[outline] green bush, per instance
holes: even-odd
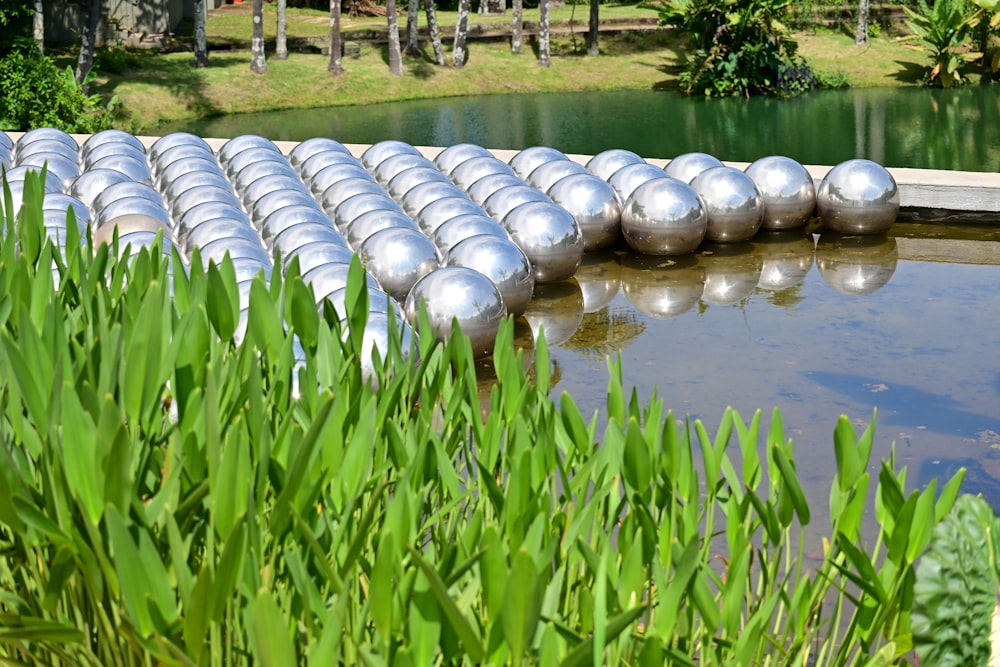
[[[60,72],[52,60],[33,48],[21,48],[12,51],[0,60],[0,130],[27,130],[37,127],[55,127],[69,132],[92,133],[109,128],[112,124],[116,101],[103,105],[100,96],[88,96],[82,90],[70,68]]]

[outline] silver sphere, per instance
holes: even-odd
[[[76,149],[59,140],[53,139],[41,139],[21,146],[20,144],[14,157],[18,163],[23,163],[28,164],[27,158],[38,154],[53,155],[75,162],[78,162],[78,154]],[[38,161],[31,161],[30,164],[42,164]]]
[[[182,176],[167,185],[162,190],[165,202],[170,202],[188,190],[207,185],[212,185],[220,189],[228,191],[232,198],[239,202],[232,185],[221,172],[193,172]]]
[[[536,282],[543,283],[564,280],[573,276],[582,261],[584,250],[583,237],[578,224],[566,210],[551,202],[530,201],[515,208],[504,218],[503,225],[513,241],[517,244],[529,259]]]
[[[177,160],[164,167],[158,174],[157,183],[164,187],[183,175],[189,173],[216,173],[220,168],[214,159],[197,157],[183,159]],[[124,167],[126,164],[131,165],[131,163],[120,163],[118,168]],[[108,168],[116,168],[116,165],[108,165]]]
[[[80,155],[81,159],[85,160],[90,152],[94,148],[108,144],[124,144],[132,147],[140,151],[145,154],[146,150],[141,141],[135,136],[122,130],[112,129],[108,129],[92,135],[80,146]]]
[[[205,202],[216,201],[230,204],[238,209],[241,205],[230,187],[223,187],[216,184],[207,184],[202,186],[193,187],[177,195],[172,200],[168,195],[167,200],[171,202],[171,213],[174,219],[178,219],[188,210]]]
[[[286,175],[277,175],[259,179],[244,189],[239,195],[244,206],[249,210],[258,201],[268,194],[282,190],[289,191],[297,191],[305,194],[304,185],[298,177]]]
[[[447,177],[436,168],[432,166],[415,166],[396,173],[392,178],[384,184],[391,197],[399,201],[413,188],[423,183],[434,181],[450,183]],[[390,158],[387,162],[396,160],[396,158]]]
[[[120,142],[112,142],[94,146],[87,156],[80,159],[81,164],[85,169],[90,168],[97,161],[103,158],[111,156],[127,156],[135,159],[145,164],[147,163],[146,156],[143,148]]]
[[[450,180],[464,190],[483,177],[494,174],[501,174],[514,175],[513,169],[504,162],[492,156],[470,158],[455,167],[449,175]]]
[[[234,179],[239,172],[249,166],[262,162],[276,163],[289,166],[283,156],[277,153],[261,148],[250,148],[237,154],[228,162],[220,166],[230,179]]]
[[[643,158],[634,152],[622,149],[611,149],[601,152],[593,157],[587,162],[586,167],[589,171],[603,180],[607,181],[613,174],[623,167],[632,164],[636,164],[646,162]]]
[[[803,166],[793,159],[782,156],[768,156],[757,160],[747,167],[745,171],[753,180],[763,195],[764,214],[761,228],[767,230],[780,230],[797,228],[805,225],[813,214],[816,206],[816,194],[813,178]]]
[[[641,185],[651,180],[669,178],[664,170],[652,164],[642,162],[625,165],[611,175],[607,181],[615,191],[622,203],[626,202],[635,190]]]
[[[387,363],[387,356],[389,348],[389,327],[394,326],[398,328],[402,355],[404,360],[408,358],[414,336],[411,328],[404,320],[381,312],[370,312],[366,322],[362,339],[361,352],[361,370],[363,379],[370,384],[373,390],[378,390],[378,378],[375,366],[375,351],[383,364]],[[349,334],[349,324],[348,320],[341,320],[342,339],[346,341]]]
[[[466,188],[466,193],[470,199],[480,205],[494,193],[500,189],[512,185],[526,185],[526,181],[515,175],[498,173],[485,176]]]
[[[306,140],[298,144],[288,155],[288,159],[293,168],[296,168],[306,160],[316,154],[321,152],[333,150],[342,152],[350,155],[349,150],[339,142],[325,137],[314,137]]]
[[[476,270],[491,280],[501,293],[508,314],[518,316],[524,313],[531,300],[535,283],[529,260],[522,250],[506,237],[484,234],[469,237],[453,246],[447,254],[446,262],[447,266],[462,266]]]
[[[42,208],[43,211],[57,211],[61,212],[64,218],[71,207],[79,224],[89,224],[91,221],[91,212],[87,205],[76,197],[61,193],[44,193],[43,197]]]
[[[152,170],[153,175],[158,177],[159,173],[167,166],[178,160],[192,158],[215,160],[215,156],[206,145],[194,143],[183,143],[168,148],[157,154],[155,158],[147,157]]]
[[[419,211],[415,217],[419,227],[427,236],[432,236],[435,230],[449,220],[460,215],[485,215],[485,211],[477,204],[464,196],[453,196],[439,199],[431,202]]]
[[[466,214],[453,217],[436,228],[430,238],[442,257],[447,256],[449,251],[456,245],[473,236],[482,235],[490,235],[499,237],[508,240],[507,234],[500,225],[490,218],[483,214]]]
[[[580,174],[590,175],[586,168],[572,160],[554,160],[538,166],[525,180],[528,184],[544,192],[548,192],[552,185],[566,176]]]
[[[586,172],[563,177],[548,189],[548,194],[554,202],[568,211],[574,218],[580,227],[586,252],[610,246],[619,238],[621,229],[621,207],[614,189],[604,181],[590,173]]]
[[[350,263],[354,253],[345,247],[335,244],[322,241],[317,241],[297,248],[293,253],[286,255],[282,258],[282,270],[287,271],[293,258],[297,258],[299,263],[299,276],[321,265],[331,263]]]
[[[680,155],[671,160],[664,169],[667,175],[687,183],[691,182],[701,172],[714,167],[723,166],[722,162],[713,156],[705,153],[693,152]]]
[[[319,204],[306,192],[294,190],[278,190],[265,195],[251,205],[249,211],[251,220],[255,227],[260,228],[269,215],[278,210],[287,206],[296,205],[314,208],[320,212]]]
[[[414,168],[424,168],[432,170],[437,173],[445,180],[448,179],[436,167],[432,161],[419,154],[404,153],[392,156],[384,160],[371,170],[372,175],[379,183],[386,185],[396,176],[402,172]]]
[[[346,225],[343,233],[350,248],[358,249],[370,237],[376,233],[386,229],[409,229],[415,232],[420,232],[415,222],[405,214],[397,211],[383,209],[370,211],[362,214]]]
[[[525,203],[531,202],[552,203],[550,198],[539,190],[527,185],[511,185],[498,190],[484,201],[483,208],[490,217],[501,222],[512,210]]]
[[[80,200],[89,207],[100,194],[111,185],[129,180],[126,175],[114,170],[106,169],[96,169],[85,171],[73,181],[69,189],[69,193]]]
[[[381,287],[396,299],[402,301],[416,282],[439,266],[436,249],[429,239],[415,229],[397,228],[389,228],[376,232],[370,236],[357,248],[359,256],[366,269],[378,282]]]
[[[824,226],[832,231],[844,234],[882,234],[889,230],[896,218],[900,205],[899,191],[894,178],[883,166],[869,160],[855,159],[838,164],[824,177],[817,191],[817,209]]]
[[[127,180],[117,183],[111,184],[94,199],[93,206],[95,212],[99,214],[105,207],[115,201],[129,197],[140,197],[153,202],[161,207],[165,206],[161,195],[149,185],[133,181]]]
[[[324,298],[335,291],[346,287],[350,268],[350,263],[328,263],[316,267],[307,272],[302,274],[303,281],[313,289],[317,305],[321,303]],[[365,279],[367,287],[378,288],[378,284],[370,275],[366,274]]]
[[[724,166],[707,169],[691,180],[691,186],[702,199],[708,218],[708,223],[705,240],[715,242],[726,243],[747,241],[754,236],[761,226],[764,208],[762,195],[751,178],[743,172],[734,168]]]
[[[403,212],[398,204],[385,194],[367,193],[361,193],[348,198],[336,207],[333,212],[332,218],[336,226],[341,230],[345,230],[350,223],[359,216],[370,211],[379,210],[389,210]]]
[[[679,255],[693,252],[704,239],[708,225],[708,217],[699,195],[688,185],[676,179],[664,178],[651,180],[639,186],[627,200],[622,211],[622,232],[630,247],[640,253],[656,255]]]
[[[103,207],[97,215],[97,225],[101,226],[118,224],[118,218],[136,215],[140,215],[159,220],[164,228],[170,229],[170,219],[166,210],[160,205],[143,197],[126,197],[116,200]]]
[[[211,148],[204,139],[193,134],[181,132],[175,132],[159,138],[150,147],[147,152],[150,162],[154,162],[160,154],[173,147],[184,144],[196,144],[203,148],[210,154],[214,155]]]
[[[363,165],[355,158],[349,154],[334,150],[328,150],[314,155],[298,165],[297,171],[304,181],[311,184],[312,180],[316,178],[321,172],[335,165],[343,167],[357,167],[364,169]]]
[[[557,149],[546,146],[533,146],[522,150],[512,157],[509,163],[515,174],[522,178],[526,179],[531,172],[544,163],[556,160],[568,160],[569,158],[563,153]]]
[[[322,242],[347,248],[346,242],[340,233],[327,224],[305,222],[286,229],[274,237],[271,242],[271,250],[276,253],[280,253],[281,257],[285,257],[305,246],[313,243]]]
[[[412,217],[416,217],[421,210],[433,201],[448,197],[465,197],[464,192],[458,187],[450,183],[435,181],[431,181],[413,187],[402,197],[400,203],[404,211]]]
[[[241,239],[260,244],[260,237],[254,229],[243,221],[236,219],[219,218],[215,220],[208,221],[196,228],[185,238],[184,250],[189,253],[196,247],[203,247],[212,242],[222,239],[236,240]]]
[[[62,130],[48,127],[44,127],[31,130],[22,135],[15,145],[15,156],[26,146],[36,141],[51,140],[59,141],[71,149],[75,153],[78,151],[79,147],[76,141],[69,134]]]
[[[325,190],[320,198],[321,207],[327,212],[332,214],[338,206],[355,195],[366,194],[371,194],[385,197],[387,193],[383,187],[369,178],[349,177],[332,184]]]
[[[186,234],[204,222],[219,217],[231,217],[246,220],[249,224],[249,218],[239,206],[228,202],[212,201],[206,201],[189,209],[180,216],[175,226],[178,240],[182,240]]]
[[[437,155],[434,160],[435,165],[445,174],[449,176],[453,169],[463,162],[474,157],[492,157],[492,153],[479,145],[464,143],[450,146]]]
[[[8,152],[12,152],[14,148],[14,142],[4,130],[0,130],[0,146],[8,151]]]
[[[873,293],[888,283],[896,270],[898,255],[896,239],[888,236],[853,235],[845,236],[835,233],[822,233],[816,247],[816,264],[823,279],[835,290],[845,295],[865,295]]]
[[[370,171],[374,170],[380,163],[386,159],[395,155],[406,153],[419,155],[421,153],[415,147],[405,142],[396,140],[385,140],[374,144],[364,151],[360,158],[363,165]]]
[[[238,136],[231,139],[221,146],[218,152],[219,161],[224,165],[228,163],[234,156],[246,150],[253,149],[263,149],[281,155],[280,151],[272,141],[262,136],[248,134]]]
[[[324,213],[310,206],[290,205],[276,210],[266,217],[260,227],[260,235],[265,245],[270,249],[273,245],[273,240],[284,231],[296,225],[305,224],[317,224],[332,228],[332,222]]]
[[[377,313],[387,314],[392,312],[398,321],[405,321],[405,314],[396,300],[392,299],[390,295],[380,288],[366,286],[368,301],[368,314]],[[333,291],[325,297],[325,302],[329,304],[337,314],[339,319],[344,320],[349,316],[346,302],[347,288],[343,287]],[[325,305],[320,303],[321,308]]]
[[[309,186],[311,191],[314,195],[321,196],[330,188],[340,182],[349,179],[366,180],[377,185],[368,172],[360,165],[335,164],[326,167],[318,172],[310,179]]]
[[[416,282],[406,299],[405,311],[410,322],[417,320],[421,305],[425,308],[434,333],[439,340],[445,341],[450,337],[453,325],[457,323],[463,333],[469,337],[474,355],[478,358],[488,356],[492,353],[501,321],[507,314],[502,295],[490,279],[475,270],[460,266],[447,266],[431,272]]]
[[[666,261],[661,258],[639,255],[629,255],[623,258],[621,274],[622,289],[629,302],[639,311],[655,319],[670,319],[690,311],[700,300],[704,291],[704,268],[698,264],[693,256],[679,257]]]
[[[800,229],[796,230],[773,231],[763,230],[754,238],[754,243],[762,259],[762,268],[758,287],[765,290],[774,291],[784,290],[801,284],[814,264],[815,244],[812,235],[807,235]]]
[[[297,179],[298,175],[285,160],[261,160],[247,165],[230,177],[233,185],[237,191],[243,191],[251,184],[261,179],[277,176],[286,176]]]
[[[80,175],[80,169],[75,159],[68,159],[55,154],[43,153],[39,153],[28,156],[18,162],[18,166],[26,167],[40,171],[44,165],[48,174],[60,184],[61,189],[66,188]]]

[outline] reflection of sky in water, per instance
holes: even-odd
[[[755,289],[734,305],[710,305],[703,296],[682,313],[661,320],[639,312],[630,300],[637,272],[620,269],[623,286],[602,312],[630,315],[643,326],[632,328],[639,333],[622,351],[625,385],[634,384],[644,401],[656,389],[675,413],[700,417],[713,430],[727,405],[735,408],[748,420],[756,408],[763,410],[765,426],[775,405],[781,409],[787,434],[795,440],[798,464],[818,506],[825,506],[834,469],[832,435],[838,416],[845,413],[859,428],[870,420],[873,407],[879,409],[873,460],[889,456],[891,442],[897,442],[897,461],[910,466],[924,484],[933,475],[951,473],[960,459],[992,459],[991,446],[1000,441],[1000,374],[995,363],[1000,317],[1000,266],[951,264],[897,260],[894,245],[889,259],[895,266],[888,283],[873,292],[851,297],[833,289],[818,268],[822,250],[800,286],[778,292]],[[603,358],[588,353],[583,330],[552,352],[563,373],[557,390],[568,390],[588,412],[603,409],[607,373]],[[860,260],[848,252],[844,261],[850,268]],[[686,276],[701,275],[687,267]],[[716,269],[700,261],[708,273]]]

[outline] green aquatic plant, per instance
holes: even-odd
[[[421,316],[412,350],[395,335],[376,366],[377,390],[362,374],[359,359],[367,307],[361,264],[352,266],[347,332],[330,312],[317,313],[312,293],[294,269],[252,282],[246,339],[237,339],[238,297],[231,261],[204,266],[196,253],[189,265],[155,245],[126,262],[117,239],[98,247],[69,220],[64,253],[47,241],[42,223],[40,181],[28,177],[24,210],[12,212],[7,190],[0,260],[0,661],[24,665],[430,665],[518,664],[841,665],[906,664],[912,654],[913,567],[958,495],[961,473],[946,484],[907,492],[905,471],[889,460],[872,476],[873,424],[858,436],[845,416],[834,431],[836,470],[829,497],[829,525],[821,527],[796,470],[796,452],[776,409],[766,427],[759,411],[747,421],[729,409],[713,434],[701,421],[678,419],[656,394],[643,401],[624,385],[619,360],[610,359],[605,414],[584,416],[569,395],[551,396],[551,359],[541,336],[528,375],[509,320],[500,329],[493,360],[497,382],[481,390],[469,341],[458,332],[439,344]]]

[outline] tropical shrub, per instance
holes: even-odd
[[[482,390],[468,340],[457,331],[440,345],[421,316],[418,339],[406,350],[395,333],[376,369],[377,391],[360,372],[367,294],[360,263],[352,265],[346,332],[330,309],[318,315],[313,296],[296,271],[252,282],[246,339],[237,343],[238,295],[231,261],[204,267],[196,253],[188,265],[154,245],[126,264],[117,237],[110,246],[81,242],[70,213],[64,255],[44,237],[39,179],[29,177],[17,225],[6,195],[0,246],[0,660],[23,665],[641,664],[646,665],[864,665],[909,663],[915,563],[956,500],[961,478],[907,492],[906,473],[889,460],[872,475],[873,424],[858,437],[845,417],[834,432],[836,472],[829,496],[828,526],[814,564],[804,558],[814,518],[777,410],[765,429],[759,412],[746,422],[730,409],[713,435],[700,421],[679,421],[655,395],[645,402],[626,390],[618,361],[610,360],[605,415],[586,418],[567,394],[550,399],[550,361],[543,337],[537,342],[529,377],[509,320],[500,330],[493,361],[496,380]],[[875,516],[867,512],[874,484]]]
[[[981,54],[970,52],[966,47],[965,43],[976,24],[967,13],[967,6],[965,0],[936,0],[930,5],[924,0],[918,0],[918,11],[903,7],[909,17],[907,25],[929,55],[932,63],[927,80],[929,84],[948,88],[954,85],[964,83],[961,70],[967,63],[979,58]]]
[[[660,12],[660,23],[671,26],[685,35],[693,50],[687,54],[680,80],[682,88],[687,94],[723,96],[761,94],[790,95],[815,87],[817,82],[809,66],[797,53],[797,44],[782,21],[791,0],[666,0]]]

